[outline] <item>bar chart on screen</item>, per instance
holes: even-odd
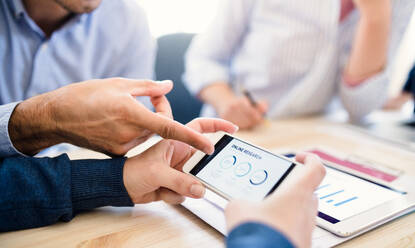
[[[325,179],[316,190],[315,193],[319,201],[319,212],[334,218],[339,221],[343,220],[363,212],[402,195],[401,193],[400,193],[379,185],[330,168],[326,168],[327,172]]]

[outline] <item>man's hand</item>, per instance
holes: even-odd
[[[200,93],[202,100],[213,106],[220,118],[230,121],[238,126],[242,129],[249,129],[259,125],[263,121],[263,117],[268,108],[267,103],[263,101],[259,101],[254,107],[246,96],[238,96],[234,94],[228,83],[224,82],[216,82],[203,89]]]
[[[180,203],[184,200],[184,196],[197,198],[203,197],[205,190],[204,186],[193,177],[182,172],[182,168],[184,164],[191,156],[196,151],[186,144],[178,141],[168,140],[163,140],[158,143],[141,154],[127,160],[124,166],[123,175],[125,187],[131,198],[134,203],[146,203],[154,201],[163,200],[169,203],[176,204]],[[223,131],[231,133],[235,132],[237,129],[234,125],[226,121],[217,119],[196,119],[186,125],[200,133]]]
[[[325,175],[325,170],[319,159],[314,155],[298,154],[296,160],[305,164],[304,168],[296,171],[297,175],[293,175],[289,177],[287,182],[283,183],[276,191],[260,203],[253,203],[242,201],[231,201],[226,208],[225,212],[228,229],[229,230],[244,222],[252,221],[261,222],[277,229],[287,236],[293,243],[297,247],[311,247],[311,237],[314,226],[317,213],[317,206],[318,202],[316,197],[313,193],[321,182]]]
[[[223,101],[223,105],[221,105],[217,110],[219,117],[232,122],[239,126],[242,129],[249,129],[254,127],[260,124],[264,119],[264,115],[267,110],[267,104],[264,102],[259,102],[254,106],[250,103],[249,99],[245,96],[239,96]]]
[[[172,81],[165,81],[161,83],[145,80],[133,80],[118,78],[101,80],[93,80],[72,84],[54,91],[31,98],[19,104],[14,111],[9,122],[9,132],[12,143],[20,151],[26,154],[34,154],[47,147],[64,142],[91,149],[111,155],[122,155],[132,148],[149,138],[154,132],[165,138],[176,139],[184,142],[207,153],[213,152],[213,146],[209,140],[199,133],[173,120],[170,105],[165,95],[173,88]],[[155,114],[135,99],[139,96],[149,96],[155,108]]]

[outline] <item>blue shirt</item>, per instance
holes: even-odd
[[[226,240],[226,248],[246,248],[250,247],[261,248],[293,248],[294,246],[292,242],[285,236],[277,230],[272,228],[267,225],[261,223],[255,222],[248,222],[239,225],[232,230],[229,234]]]
[[[155,54],[155,43],[149,31],[147,20],[143,11],[134,0],[103,0],[100,6],[89,14],[76,15],[48,38],[44,33],[28,15],[21,0],[0,0],[0,73],[0,156],[8,156],[18,153],[13,147],[8,134],[8,122],[11,114],[17,102],[39,94],[54,90],[71,83],[92,79],[119,77],[149,79],[153,78],[153,69]]]

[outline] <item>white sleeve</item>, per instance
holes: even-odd
[[[383,71],[373,76],[357,86],[351,87],[342,82],[340,88],[340,95],[343,105],[348,112],[351,120],[355,121],[359,120],[372,111],[381,107],[387,99],[388,93],[389,83],[393,68],[393,64],[400,44],[409,22],[415,6],[415,1],[411,0],[393,0],[392,20],[391,29],[388,52],[388,61]]]
[[[9,156],[20,155],[24,155],[18,151],[13,145],[11,140],[10,140],[8,128],[9,121],[12,114],[15,108],[19,103],[20,102],[15,102],[7,104],[3,105],[0,105],[0,158]]]
[[[250,21],[250,16],[255,0],[222,0],[217,15],[213,22],[205,32],[196,36],[190,46],[185,58],[185,63],[186,71],[183,78],[189,90],[194,94],[198,94],[201,89],[214,82],[219,81],[230,82],[230,64],[235,51],[241,43]]]

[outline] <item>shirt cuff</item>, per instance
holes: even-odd
[[[99,207],[108,206],[134,206],[134,205],[124,185],[123,178],[123,169],[126,158],[113,158],[115,159],[95,160],[71,160],[71,196],[73,209],[75,213],[83,210],[87,210]]]
[[[226,82],[230,83],[230,77],[229,72],[227,68],[221,65],[217,65],[212,63],[204,63],[197,61],[191,63],[193,64],[187,63],[188,67],[182,77],[182,81],[186,84],[188,90],[194,95],[198,95],[202,89],[208,86],[213,83],[218,82]]]
[[[387,98],[388,92],[388,86],[389,78],[387,72],[382,72],[375,75],[356,86],[350,86],[342,81],[340,88],[340,93],[342,102],[349,114],[351,121],[359,121],[368,114],[374,110],[381,108],[385,102]]]
[[[267,225],[261,223],[253,222],[248,222],[240,225],[233,229],[229,234],[226,241],[227,248],[255,247],[260,248],[269,248],[273,247],[286,248],[293,248],[294,246],[283,234]]]
[[[26,156],[17,150],[13,145],[10,138],[8,129],[9,123],[10,118],[15,108],[20,102],[15,102],[7,104],[3,105],[0,105],[0,157],[7,157],[17,155]]]

